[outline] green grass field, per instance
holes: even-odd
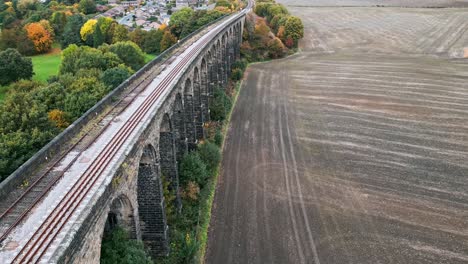
[[[49,76],[58,74],[59,67],[61,60],[61,52],[55,52],[51,53],[45,54],[31,57],[33,65],[33,70],[35,74],[32,79],[36,80],[46,82]]]
[[[154,59],[156,56],[157,55],[150,54],[146,54],[145,52],[145,63],[147,63]]]

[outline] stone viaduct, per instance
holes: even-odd
[[[240,47],[245,18],[245,10],[221,20],[222,28],[215,24],[217,31],[202,48],[197,51],[195,59],[184,69],[157,107],[150,120],[144,120],[143,128],[128,152],[120,160],[115,170],[107,172],[103,182],[89,199],[92,201],[84,205],[78,217],[66,225],[71,225],[70,231],[62,237],[62,243],[45,253],[48,262],[67,263],[99,263],[102,235],[118,225],[129,231],[130,237],[143,241],[146,247],[153,256],[169,255],[170,237],[164,209],[168,202],[172,203],[177,210],[184,210],[180,203],[178,176],[178,163],[184,154],[195,147],[198,141],[205,137],[204,124],[210,120],[209,104],[213,98],[214,88],[226,86],[233,63],[240,58]],[[169,183],[168,189],[176,197],[173,201],[165,201],[163,193],[163,180]]]
[[[169,245],[168,226],[166,222],[165,209],[166,203],[164,199],[162,183],[163,178],[170,182],[169,190],[175,194],[174,207],[182,211],[178,183],[178,162],[187,151],[196,146],[197,142],[205,137],[204,123],[210,120],[209,104],[213,97],[213,92],[216,87],[225,87],[232,65],[240,56],[244,17],[240,17],[222,31],[197,55],[197,59],[186,70],[183,76],[159,108],[157,113],[118,170],[99,198],[67,248],[60,255],[59,262],[76,263],[99,263],[102,235],[106,230],[118,225],[127,230],[132,238],[141,239],[152,255],[157,256],[169,254]]]

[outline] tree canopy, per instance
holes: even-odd
[[[15,49],[9,49],[0,52],[0,85],[5,85],[20,79],[30,79],[33,75],[33,71],[32,62],[30,58],[22,57],[20,53]]]

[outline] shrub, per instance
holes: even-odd
[[[226,117],[231,108],[232,102],[231,103],[231,98],[227,96],[225,92],[221,88],[217,88],[214,92],[214,97],[209,107],[210,111],[210,115],[211,119],[217,121],[221,121],[225,120]]]
[[[243,71],[241,69],[235,68],[233,70],[232,68],[231,77],[230,75],[231,80],[236,81],[238,81],[242,79],[243,75]]]
[[[121,228],[116,228],[112,233],[104,236],[101,249],[101,258],[100,263],[105,264],[112,264],[116,263],[125,264],[152,264],[153,262],[150,257],[147,256],[142,242],[141,241],[133,240],[129,239],[127,232]]]
[[[202,161],[206,164],[207,168],[211,171],[214,171],[218,165],[221,159],[221,155],[219,147],[215,144],[210,142],[206,142],[206,143],[200,145],[199,148],[199,155]]]
[[[0,61],[2,62],[0,65],[0,85],[5,85],[16,81],[20,79],[31,79],[33,72],[32,62],[30,58],[26,58],[22,56],[16,49],[9,49],[0,52]]]
[[[186,185],[190,181],[194,182],[201,186],[205,184],[208,177],[208,172],[207,174],[206,166],[201,159],[197,152],[190,152],[183,157],[180,165],[179,172],[179,179],[182,185]]]
[[[182,198],[191,200],[192,201],[196,201],[200,192],[200,188],[199,188],[198,184],[192,181],[189,181],[187,185],[183,191],[181,193]]]
[[[214,142],[217,146],[221,147],[223,139],[223,136],[220,129],[217,129],[214,137]]]

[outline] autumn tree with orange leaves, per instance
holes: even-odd
[[[35,49],[37,53],[44,53],[50,50],[53,42],[53,38],[50,32],[48,32],[46,28],[39,22],[40,23],[32,23],[28,24],[24,27],[27,33],[28,38],[33,42],[34,46]]]

